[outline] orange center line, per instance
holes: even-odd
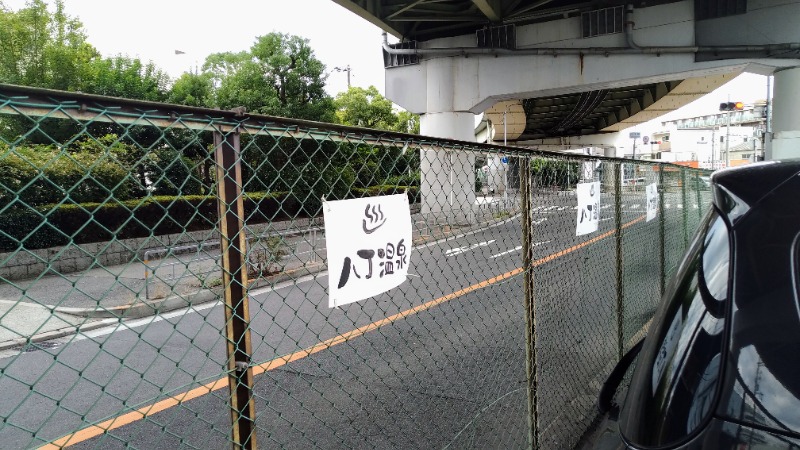
[[[273,370],[287,364],[348,341],[384,326],[472,292],[511,278],[523,272],[524,268],[517,268],[507,272],[409,309],[318,343],[312,346],[252,367],[254,376]],[[221,389],[228,387],[228,376],[222,378],[160,401],[69,434],[39,448],[41,450],[56,450],[88,440],[113,430],[143,419],[188,401]],[[615,234],[617,230],[612,230],[581,243],[534,261],[531,266],[536,267],[592,244]],[[622,230],[644,219],[645,215],[623,225]]]

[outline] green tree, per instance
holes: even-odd
[[[576,183],[580,174],[580,164],[576,162],[567,160],[555,160],[535,158],[532,163],[531,170],[535,185],[545,187],[550,186],[564,188],[568,188]]]
[[[0,82],[21,85],[64,90],[82,90],[87,73],[87,65],[100,54],[87,42],[82,23],[78,19],[69,17],[64,11],[63,0],[55,0],[55,12],[49,11],[46,3],[42,0],[30,0],[25,7],[15,12],[8,9],[0,1]]]
[[[151,62],[145,63],[138,59],[120,55],[109,58],[96,58],[89,63],[87,80],[85,81],[83,90],[94,94],[152,101],[165,101],[168,96],[168,86],[170,82],[168,75]]]
[[[390,130],[396,127],[398,119],[393,110],[393,103],[382,96],[373,85],[368,88],[351,87],[346,91],[337,95],[333,103],[336,108],[336,117],[338,122],[345,125],[366,127],[376,129]]]
[[[210,55],[202,68],[211,75],[215,88],[215,104],[222,109],[245,107],[248,112],[311,120],[333,122],[334,114],[332,100],[324,91],[325,81],[324,66],[315,56],[306,39],[286,34],[272,33],[258,38],[249,51],[237,53],[219,53]]]
[[[397,121],[395,127],[392,128],[392,131],[413,134],[420,134],[420,116],[404,110],[397,113]]]
[[[169,103],[175,103],[197,107],[208,107],[213,106],[213,100],[214,88],[211,73],[205,73],[196,74],[187,72],[182,74],[174,83],[169,93]]]
[[[345,125],[356,126],[407,133],[419,134],[419,116],[404,110],[396,112],[391,101],[382,96],[373,85],[368,88],[351,87],[345,92],[338,94],[334,100],[337,122]]]

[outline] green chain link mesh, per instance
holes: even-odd
[[[0,440],[3,448],[227,448],[238,440],[232,424],[228,346],[249,354],[253,396],[255,441],[260,448],[530,448],[530,432],[542,449],[572,448],[595,419],[596,392],[618,358],[646,331],[663,289],[711,201],[697,170],[672,165],[530,151],[225,112],[0,86],[0,391]],[[323,201],[405,192],[411,204],[413,235],[410,275],[402,286],[367,300],[332,309],[328,307],[325,228],[320,211]],[[219,140],[237,136],[240,181],[231,175],[243,207],[232,212],[243,225],[248,318],[233,310],[226,324],[222,297],[240,275],[225,272],[224,256],[236,249],[222,247],[217,185],[221,181],[215,154],[215,133]],[[599,230],[576,237],[576,183],[599,181]],[[531,216],[533,322],[526,322],[522,231],[525,213]],[[656,220],[646,221],[646,185],[657,184],[661,200]],[[226,326],[244,320],[248,335],[226,336]],[[526,205],[520,192],[528,165],[532,200]],[[526,328],[534,335],[532,352],[526,354]],[[529,410],[529,385],[535,389],[535,410]],[[535,377],[528,380],[525,363],[530,363]]]

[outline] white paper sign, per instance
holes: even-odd
[[[600,198],[601,194],[600,189],[600,182],[590,182],[588,183],[581,183],[577,184],[577,198],[578,202],[577,217],[576,236],[588,234],[597,231],[599,223],[599,218]]]
[[[411,257],[412,240],[411,216],[407,194],[384,196],[326,202],[322,202],[327,246],[329,289],[329,307],[336,307],[368,298],[390,290],[402,284],[406,279]]]
[[[654,219],[657,215],[658,207],[658,203],[659,199],[657,189],[657,183],[653,183],[646,186],[646,197],[647,201],[646,220],[648,222]]]

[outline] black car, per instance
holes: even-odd
[[[800,160],[789,161],[760,163],[716,172],[711,179],[713,205],[668,287],[645,340],[634,348],[617,366],[603,389],[599,404],[601,411],[613,410],[610,397],[639,349],[636,365],[619,418],[617,445],[608,448],[655,449],[800,449]]]

